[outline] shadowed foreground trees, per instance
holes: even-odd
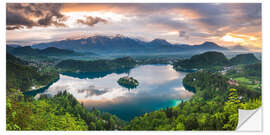
[[[90,111],[86,110],[72,95],[66,92],[60,93],[53,97],[54,98],[49,98],[43,95],[40,99],[36,100],[31,97],[24,97],[22,93],[16,90],[12,89],[13,94],[7,95],[7,130],[112,130],[119,129],[123,126],[124,122],[115,116],[108,113],[102,113],[99,111],[94,109]]]

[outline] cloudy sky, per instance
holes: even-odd
[[[201,44],[202,42],[209,41],[215,42],[223,46],[242,45],[254,49],[260,50],[261,46],[261,4],[253,3],[236,3],[230,4],[186,3],[177,4],[173,3],[169,4],[96,4],[52,4],[29,4],[9,3],[7,6],[7,16],[6,20],[7,40],[7,44],[14,43],[24,45],[29,45],[42,42],[47,42],[59,40],[78,38],[82,38],[94,35],[106,35],[110,36],[118,34],[147,41],[150,41],[156,38],[162,38],[172,43],[195,44]]]

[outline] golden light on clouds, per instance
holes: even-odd
[[[228,42],[241,43],[245,43],[245,40],[241,38],[237,37],[236,37],[230,33],[227,33],[226,35],[222,37],[222,40]]]
[[[64,4],[62,10],[60,11],[65,12],[87,12],[102,11],[106,11],[107,9],[107,12],[109,8],[110,10],[110,6],[106,4],[82,4],[70,3],[68,4]]]
[[[118,34],[150,41],[156,38],[160,38],[172,43],[183,44],[197,45],[206,41],[214,42],[222,46],[242,45],[249,48],[254,48],[261,49],[261,4],[234,4],[190,3],[161,3],[152,4],[146,3],[129,4],[127,3],[67,3],[63,4],[59,3],[58,5],[54,4],[7,4],[7,42],[10,44],[32,45],[38,43],[52,41],[56,41],[72,37],[83,34],[82,38],[93,35],[114,35]]]
[[[253,45],[253,47],[257,47],[261,48],[261,39],[260,34],[257,33],[257,35],[253,35],[237,34],[231,33],[227,33],[222,37],[221,38],[222,41],[236,44],[243,45]]]
[[[200,14],[190,9],[175,9],[171,11],[176,15],[178,14],[179,15],[183,18],[188,19],[198,19],[202,17]]]

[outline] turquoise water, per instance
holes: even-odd
[[[187,99],[193,95],[193,93],[186,90],[185,89],[182,84],[182,80],[187,73],[183,72],[179,72],[175,71],[171,65],[142,65],[134,68],[129,71],[129,76],[134,78],[139,81],[139,86],[134,89],[128,89],[120,86],[117,82],[118,79],[122,77],[127,76],[127,72],[107,73],[85,73],[75,74],[69,73],[61,74],[59,80],[55,82],[46,88],[39,92],[43,94],[54,95],[61,91],[65,90],[70,93],[78,100],[84,104],[84,106],[90,109],[94,107],[101,110],[114,114],[124,120],[129,120],[136,116],[144,114],[145,112],[149,112],[163,108],[175,106],[183,100]]]

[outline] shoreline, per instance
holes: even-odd
[[[43,87],[40,87],[40,88],[25,92],[22,93],[26,96],[35,96],[40,93],[42,93],[47,89],[54,83],[58,81],[60,78],[60,76],[57,76],[59,77]]]

